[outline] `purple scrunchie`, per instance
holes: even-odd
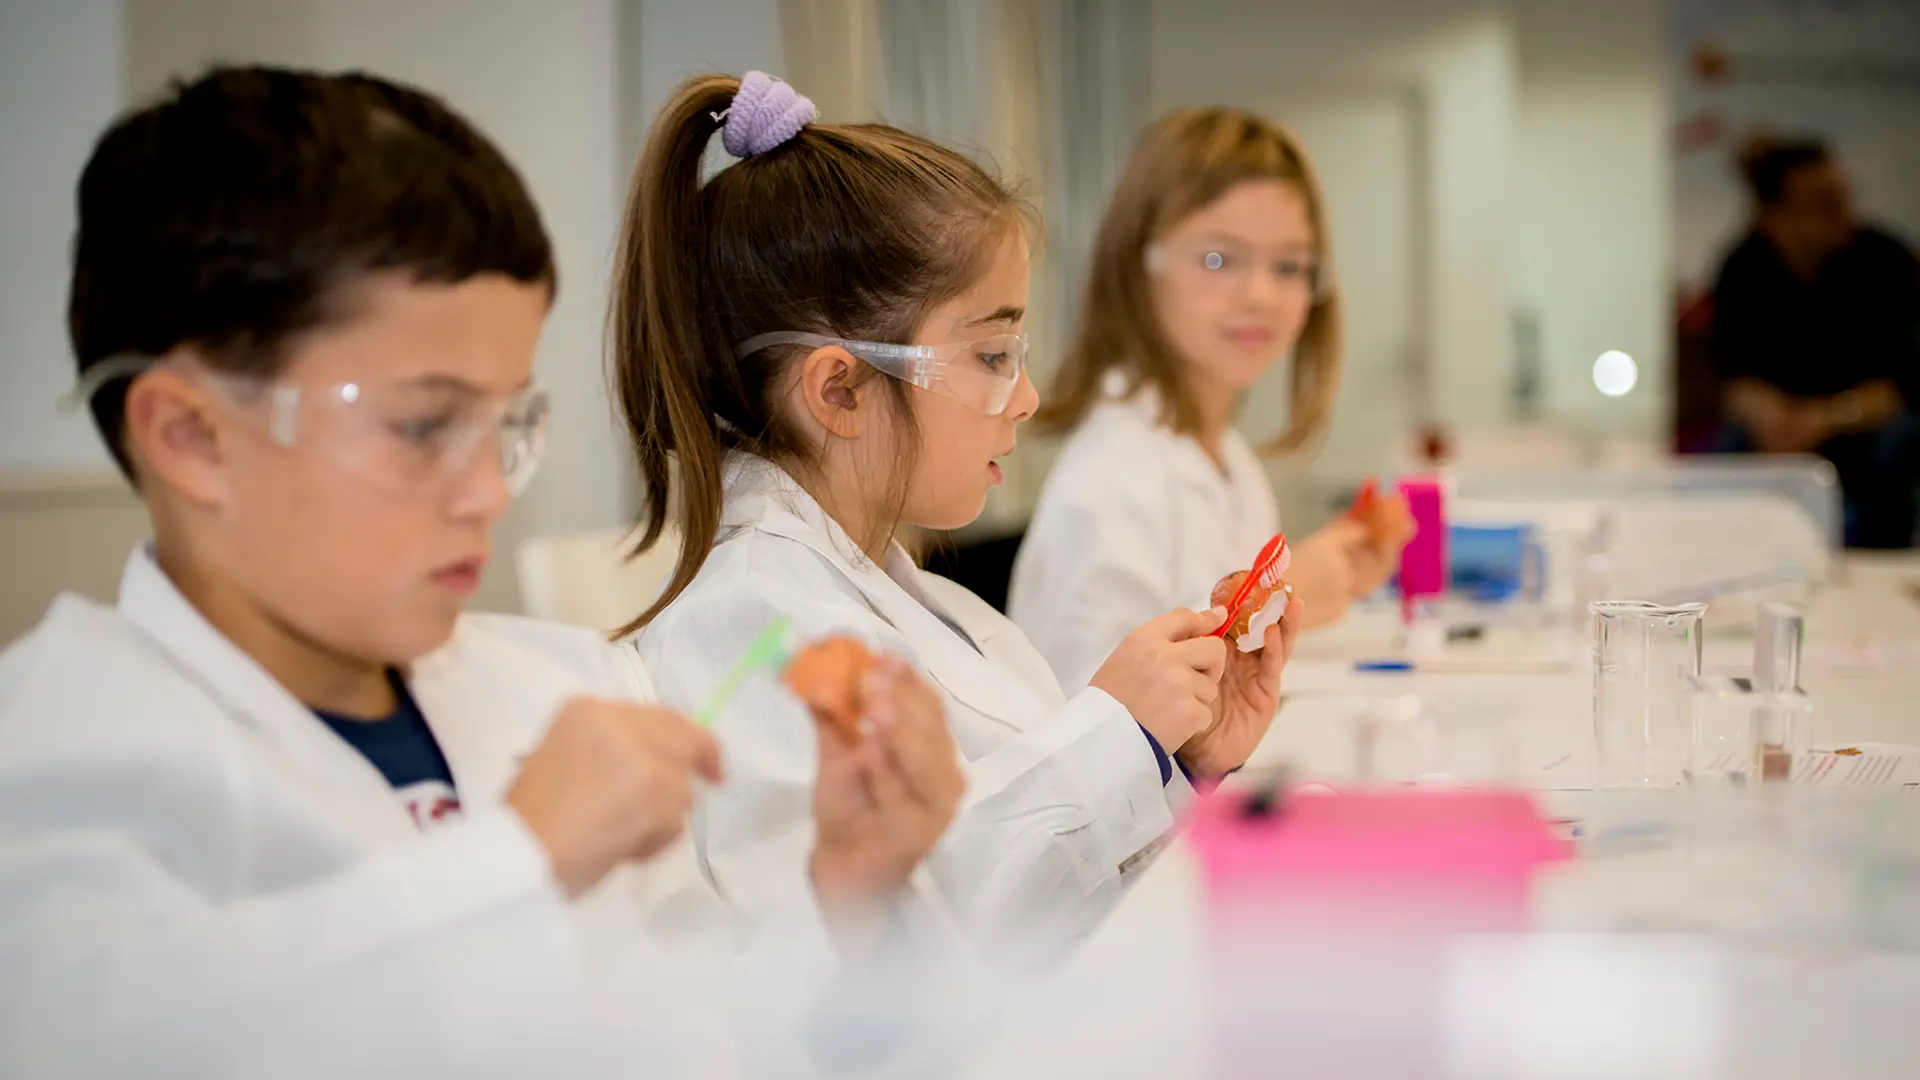
[[[799,131],[817,118],[818,110],[808,98],[800,95],[787,83],[759,70],[746,73],[727,114],[722,136],[725,149],[734,157],[745,158],[776,148],[794,137]]]

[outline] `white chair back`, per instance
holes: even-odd
[[[626,559],[637,535],[625,529],[607,529],[532,538],[519,545],[517,560],[524,611],[532,616],[611,632],[626,624],[652,603],[671,574],[680,549],[680,534],[670,524],[659,543],[642,557]]]

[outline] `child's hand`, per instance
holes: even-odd
[[[1279,623],[1266,629],[1261,649],[1251,653],[1229,650],[1211,725],[1179,750],[1178,757],[1196,779],[1213,780],[1244,764],[1266,734],[1278,711],[1282,671],[1292,654],[1306,616],[1306,603],[1295,595]]]
[[[1416,525],[1404,496],[1396,493],[1376,498],[1366,521],[1367,535],[1353,550],[1352,581],[1355,598],[1368,596],[1384,585],[1397,569],[1401,553],[1416,531]]]
[[[1222,639],[1207,635],[1221,626],[1228,614],[1223,607],[1204,612],[1177,609],[1136,628],[1119,645],[1092,678],[1090,685],[1106,692],[1128,710],[1140,726],[1168,751],[1178,748],[1211,722],[1210,709],[1218,695],[1218,683],[1228,649]]]
[[[965,788],[965,778],[940,697],[898,657],[882,656],[862,685],[863,737],[853,746],[827,726],[816,721],[820,759],[814,794],[816,838],[810,869],[814,889],[831,924],[840,929],[882,905],[898,891],[951,823]]]
[[[684,829],[696,774],[716,783],[721,777],[719,748],[712,736],[679,714],[663,708],[578,697],[563,706],[507,793],[506,802],[519,814],[547,852],[556,880],[571,897],[587,891],[623,860],[648,858],[670,844]]]

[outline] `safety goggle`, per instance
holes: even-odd
[[[802,345],[814,347],[839,346],[882,373],[921,388],[946,395],[976,411],[989,415],[1000,415],[1007,409],[1025,369],[1029,345],[1022,335],[1006,334],[946,345],[906,345],[861,341],[795,331],[760,334],[741,343],[735,351],[740,359],[763,349],[780,345]]]
[[[550,419],[548,391],[536,384],[507,396],[490,395],[449,379],[433,378],[378,384],[352,381],[314,387],[242,374],[211,372],[210,376],[235,403],[247,407],[264,404],[263,432],[270,441],[285,448],[317,453],[336,466],[377,485],[404,493],[437,492],[470,470],[482,449],[490,445],[497,454],[505,486],[513,496],[523,492],[536,470],[545,448]],[[112,381],[139,376],[161,362],[146,356],[115,357],[88,368],[61,402],[62,409],[76,410]]]
[[[1150,272],[1159,273],[1172,266],[1192,269],[1208,282],[1226,288],[1240,288],[1263,269],[1280,287],[1304,291],[1316,302],[1325,299],[1332,292],[1333,278],[1330,266],[1318,257],[1297,255],[1267,256],[1233,245],[1216,243],[1173,245],[1155,243],[1146,250],[1146,265]]]

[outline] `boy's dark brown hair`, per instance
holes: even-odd
[[[355,286],[377,272],[400,272],[419,282],[456,283],[489,272],[554,288],[556,275],[551,246],[535,205],[518,174],[489,140],[441,101],[421,91],[362,74],[332,74],[263,67],[215,67],[194,80],[174,83],[158,101],[124,115],[100,138],[81,176],[67,327],[80,371],[124,355],[159,357],[182,345],[196,346],[210,364],[235,373],[277,374],[296,340],[349,314]],[[89,402],[94,420],[124,473],[134,478],[122,433],[127,380],[102,385]]]
[[[1249,180],[1282,180],[1297,186],[1306,202],[1322,267],[1329,265],[1328,226],[1320,187],[1302,147],[1287,131],[1257,115],[1233,108],[1199,107],[1173,110],[1147,128],[1133,150],[1100,224],[1075,330],[1046,403],[1036,417],[1043,429],[1061,432],[1074,428],[1101,397],[1105,373],[1117,369],[1127,373],[1129,392],[1145,384],[1158,390],[1165,410],[1164,422],[1182,434],[1197,431],[1200,419],[1180,373],[1184,363],[1156,317],[1147,266],[1147,249],[1182,219],[1222,197],[1234,185]],[[1340,299],[1336,285],[1320,288],[1293,353],[1289,426],[1262,448],[1267,453],[1291,452],[1316,436],[1328,422],[1340,372]]]
[[[683,548],[662,595],[620,633],[641,628],[677,597],[697,575],[719,533],[724,459],[736,451],[783,463],[807,464],[816,453],[776,406],[780,377],[805,348],[784,345],[736,357],[737,344],[766,332],[797,331],[907,345],[930,310],[970,288],[985,271],[1001,239],[1024,222],[1025,208],[1002,182],[962,155],[927,139],[881,124],[810,124],[784,144],[733,164],[702,183],[701,160],[741,84],[738,78],[709,74],[684,83],[657,117],[629,196],[612,289],[609,335],[613,379],[632,439],[646,502],[637,553],[659,543],[671,512],[678,512]],[[906,384],[866,369],[864,379],[882,378],[893,414],[910,440],[915,434]]]

